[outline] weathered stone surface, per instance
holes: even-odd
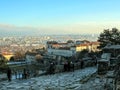
[[[59,73],[52,75],[42,76],[34,78],[32,78],[25,80],[13,80],[10,82],[6,81],[2,82],[0,82],[0,85],[1,89],[0,90],[82,90],[83,87],[87,87],[83,84],[80,84],[80,80],[96,72],[96,68],[90,67],[92,68],[87,68],[80,70],[76,70],[75,72],[71,72]],[[86,90],[90,90],[88,89],[83,89]]]

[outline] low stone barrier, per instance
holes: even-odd
[[[5,74],[0,74],[0,81],[7,80],[7,75]]]

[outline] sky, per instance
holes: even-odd
[[[105,29],[110,29],[115,27],[119,29],[120,29],[120,5],[120,0],[0,0],[0,35],[5,34],[5,35],[12,34],[38,34],[73,34],[92,33],[100,33]]]

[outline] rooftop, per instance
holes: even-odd
[[[107,45],[109,46],[105,46],[104,49],[120,49],[120,45]]]

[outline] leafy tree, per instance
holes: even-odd
[[[15,61],[14,57],[12,57],[11,56],[10,61]]]
[[[89,51],[85,49],[80,52],[78,52],[77,57],[79,59],[80,59],[84,58],[86,54],[88,54]]]
[[[47,41],[47,44],[57,44],[59,42],[55,41]]]
[[[43,63],[43,59],[42,61],[43,57],[39,54],[35,56],[36,61],[40,63]]]
[[[0,60],[0,72],[5,72],[8,67],[7,62],[6,60]]]
[[[74,43],[74,41],[72,40],[68,40],[67,43]]]
[[[120,44],[120,31],[116,28],[112,28],[112,30],[106,29],[102,32],[98,38],[99,43],[100,41],[100,46],[98,48],[102,49],[104,47],[108,44],[114,45],[119,44]]]
[[[14,59],[17,60],[23,59],[25,57],[25,53],[22,51],[16,51],[15,54]]]

